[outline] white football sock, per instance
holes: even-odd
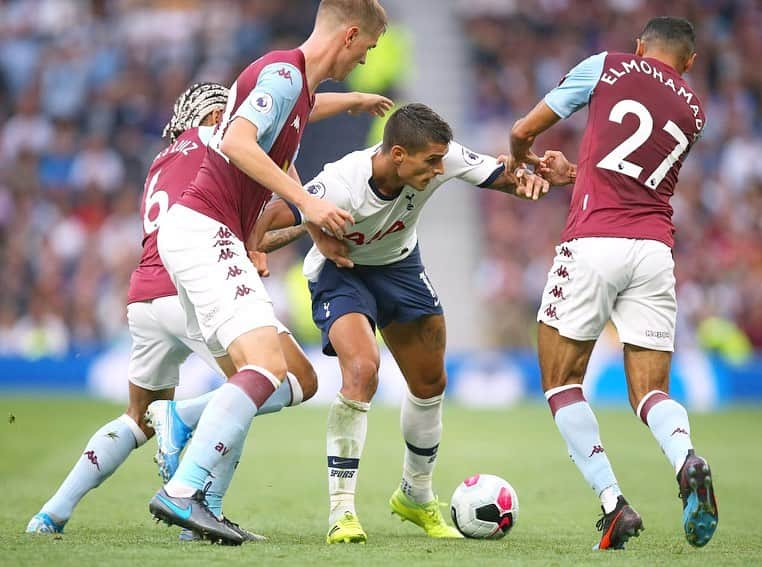
[[[422,504],[432,501],[434,497],[432,486],[432,476],[442,432],[442,410],[443,394],[426,399],[416,398],[409,391],[402,403],[401,414],[401,427],[406,446],[401,487],[404,493],[416,502]]]
[[[327,453],[329,500],[330,506],[329,525],[333,524],[344,515],[346,511],[356,514],[354,500],[360,459],[364,447],[367,431],[367,414],[370,408],[370,403],[346,399],[339,393],[329,408],[327,430]]]

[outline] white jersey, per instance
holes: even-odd
[[[406,185],[397,197],[388,197],[378,192],[372,179],[372,156],[380,150],[380,144],[367,149],[350,153],[338,161],[326,165],[321,173],[305,186],[310,195],[325,199],[354,215],[355,223],[345,237],[349,246],[349,257],[355,264],[376,266],[389,264],[404,259],[414,250],[417,243],[416,227],[421,210],[436,189],[449,180],[456,177],[473,185],[488,186],[503,172],[503,167],[492,157],[478,154],[453,141],[443,159],[444,173],[432,179],[424,190],[420,191]],[[313,244],[304,261],[303,271],[308,280],[315,282],[326,259]]]

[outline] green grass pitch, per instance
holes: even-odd
[[[370,414],[368,438],[359,479],[358,512],[370,539],[365,546],[327,546],[325,542],[327,505],[324,446],[325,407],[296,408],[255,420],[242,461],[224,507],[230,518],[269,537],[266,543],[233,548],[177,541],[178,529],[155,524],[147,512],[147,502],[160,484],[152,459],[153,441],[136,451],[116,474],[84,499],[60,538],[22,534],[27,521],[55,490],[95,429],[121,412],[118,406],[82,399],[35,399],[4,396],[0,401],[0,484],[4,503],[0,509],[0,565],[162,565],[258,565],[403,565],[577,565],[610,563],[652,565],[750,565],[762,562],[760,481],[762,410],[748,408],[692,416],[693,441],[712,464],[722,517],[715,538],[704,549],[693,549],[685,542],[680,523],[680,506],[672,471],[649,432],[629,411],[598,410],[604,442],[625,494],[643,517],[646,530],[622,552],[593,552],[599,504],[569,459],[545,405],[530,405],[503,410],[478,411],[447,405],[444,416],[445,429],[434,483],[445,502],[458,482],[476,472],[499,474],[515,484],[522,507],[516,528],[501,541],[439,541],[427,539],[418,529],[391,516],[386,502],[399,479],[403,451],[396,409],[375,407]]]

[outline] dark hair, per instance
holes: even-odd
[[[170,142],[174,142],[183,132],[193,127],[199,126],[207,115],[216,109],[222,109],[226,106],[229,90],[219,83],[205,82],[194,84],[187,89],[177,98],[173,110],[173,114],[170,120],[163,130],[162,137],[168,137]]]
[[[453,137],[452,130],[446,121],[426,105],[418,103],[413,103],[401,107],[392,114],[385,125],[383,138],[382,151],[387,152],[396,144],[411,152],[415,152],[425,148],[427,144],[432,142],[436,143],[449,144]]]
[[[656,41],[661,43],[676,54],[682,57],[686,60],[695,52],[695,34],[693,26],[687,19],[673,17],[663,16],[654,18],[649,21],[641,34],[640,39],[645,42]]]

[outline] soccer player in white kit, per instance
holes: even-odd
[[[494,158],[476,153],[453,141],[450,126],[425,104],[408,104],[392,114],[386,125],[382,144],[349,154],[325,169],[305,187],[307,192],[351,212],[356,222],[345,235],[348,261],[340,269],[313,247],[305,258],[304,269],[312,296],[313,320],[322,332],[324,354],[338,356],[343,381],[341,390],[329,408],[327,435],[327,459],[330,509],[327,543],[363,543],[368,539],[355,510],[355,491],[367,428],[367,414],[378,383],[379,353],[374,331],[378,327],[409,386],[401,410],[401,424],[405,447],[402,480],[389,501],[393,513],[419,526],[433,538],[461,538],[460,533],[445,522],[431,485],[442,429],[442,402],[446,383],[445,362],[445,322],[441,303],[421,261],[416,226],[423,207],[442,184],[455,177],[476,186],[535,198],[547,192],[548,182],[523,170],[507,169]],[[254,234],[300,221],[299,210],[276,201],[265,212]]]

